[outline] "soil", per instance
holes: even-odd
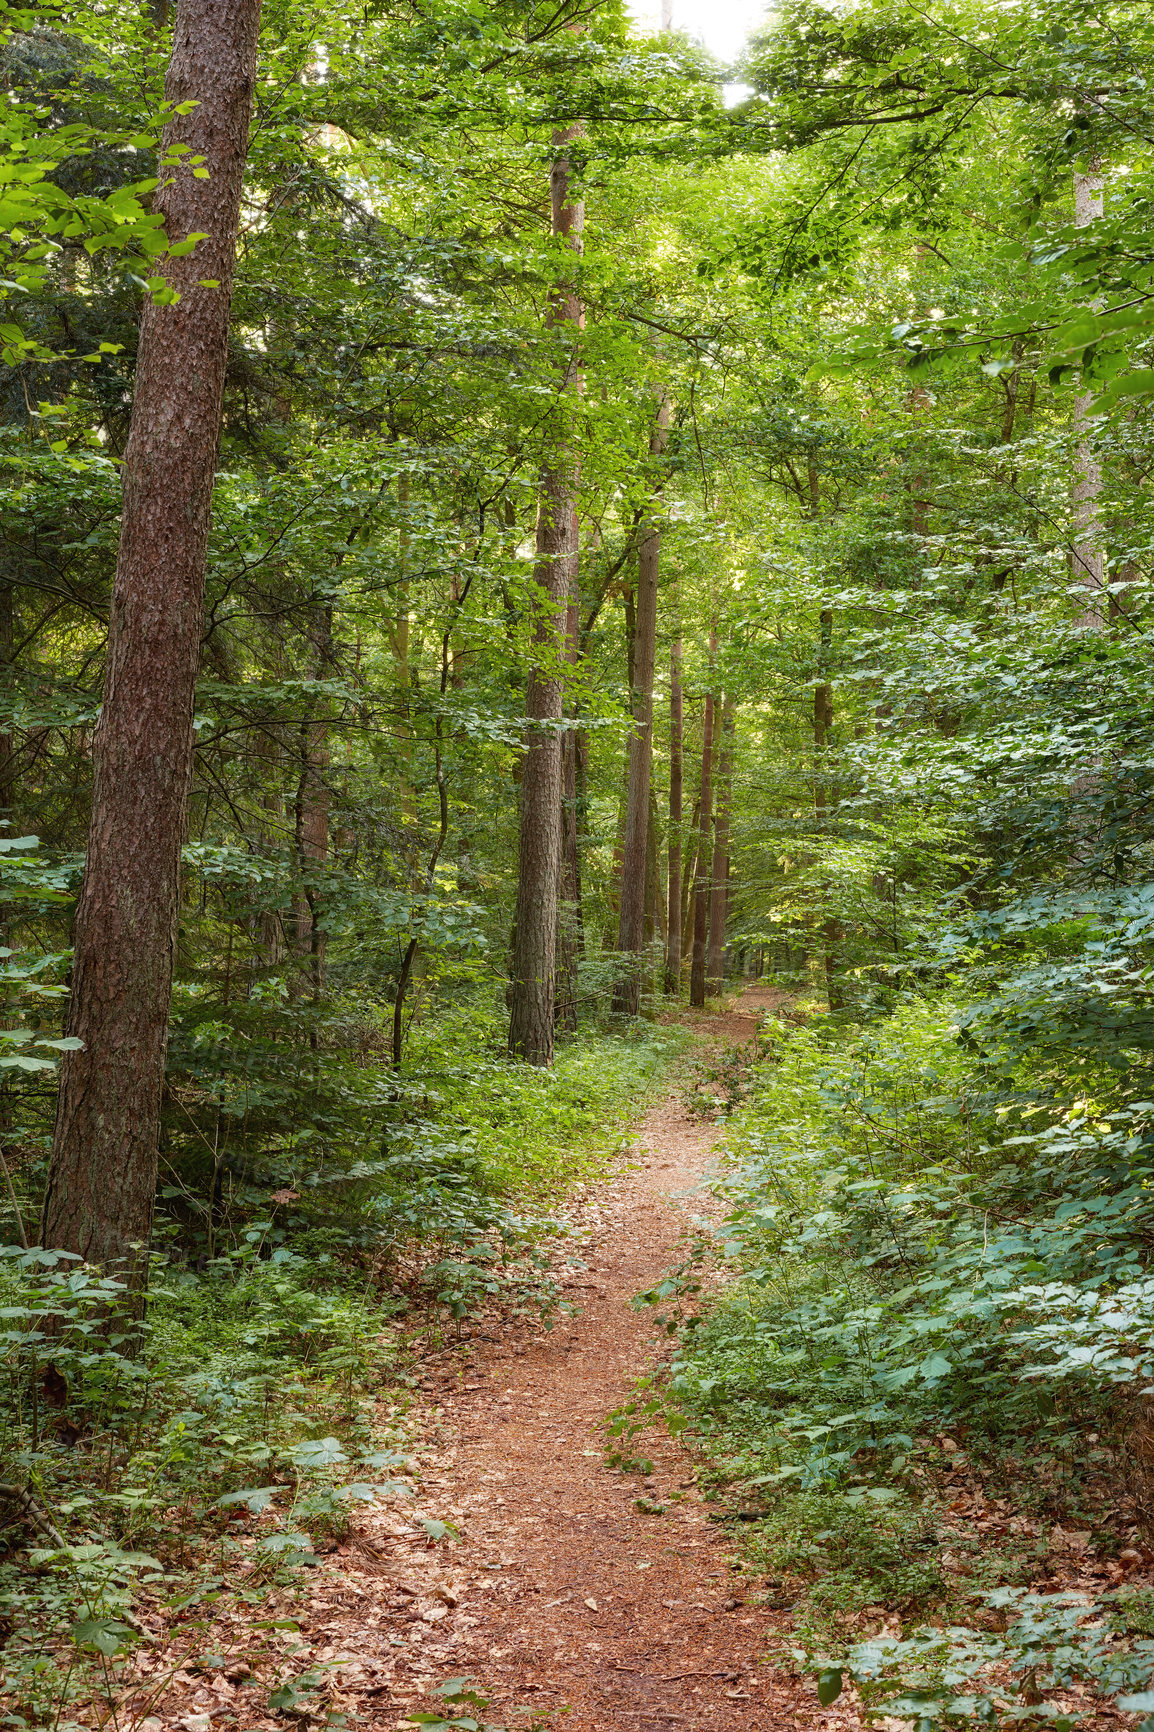
[[[650,1313],[633,1309],[631,1299],[677,1263],[681,1241],[711,1205],[704,1186],[718,1132],[671,1097],[649,1112],[638,1127],[636,1152],[618,1177],[588,1190],[575,1215],[587,1234],[568,1291],[581,1310],[549,1332],[525,1329],[474,1342],[466,1362],[451,1348],[424,1362],[425,1436],[437,1440],[422,1452],[415,1505],[373,1508],[359,1519],[357,1536],[326,1562],[306,1632],[315,1660],[330,1665],[332,1704],[352,1709],[360,1725],[395,1727],[440,1705],[432,1687],[452,1677],[470,1677],[490,1700],[479,1716],[502,1725],[598,1732],[685,1727],[720,1732],[850,1722],[848,1711],[820,1711],[812,1683],[767,1660],[768,1641],[784,1625],[730,1566],[735,1541],[697,1491],[691,1451],[658,1427],[633,1446],[653,1462],[651,1476],[606,1467],[604,1417],[629,1399],[659,1350]],[[753,993],[732,1012],[695,1025],[709,1044],[745,1044],[755,1035],[757,1013],[775,997]],[[424,1540],[417,1518],[448,1524],[451,1532]]]

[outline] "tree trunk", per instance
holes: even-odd
[[[826,832],[829,821],[829,797],[825,779],[827,768],[825,757],[829,747],[834,718],[832,683],[823,678],[815,685],[813,719],[814,743],[814,805],[819,831]],[[824,967],[828,1003],[830,1011],[842,1008],[843,1000],[838,971],[837,947],[844,935],[841,921],[831,917],[823,921]],[[827,669],[832,641],[832,610],[822,609],[820,615],[820,663],[823,674]]]
[[[1014,440],[1019,399],[1021,394],[1022,362],[1024,351],[1024,340],[1016,337],[1012,344],[1012,354],[1013,366],[1010,372],[1001,379],[1005,395],[998,443],[1004,446],[1010,446]],[[1016,486],[1017,476],[1015,465],[1011,462],[997,467],[994,474],[998,480],[1012,489]],[[992,577],[992,591],[996,595],[1002,591],[1009,569],[1004,567]]]
[[[652,765],[652,721],[660,549],[660,532],[652,517],[643,530],[639,553],[633,663],[631,672],[634,727],[629,742],[627,794],[617,949],[626,955],[639,958],[643,948],[648,827]],[[640,972],[636,962],[615,983],[613,1009],[628,1015],[638,1015],[640,1004]],[[649,442],[650,458],[660,456],[667,442],[670,419],[669,401],[663,398]]]
[[[420,824],[415,791],[413,786],[414,742],[412,721],[413,685],[409,561],[411,538],[411,485],[409,473],[403,472],[397,477],[398,537],[398,555],[397,610],[392,623],[392,644],[398,718],[399,753],[401,766],[400,811],[403,841],[410,888],[418,890],[421,880],[418,852]]]
[[[683,860],[681,891],[681,917],[682,933],[689,937],[689,957],[685,953],[683,937],[682,970],[692,954],[692,891],[696,878],[697,863],[700,851],[700,789],[694,803],[688,831],[689,844]]]
[[[696,873],[693,894],[693,931],[690,988],[690,1005],[699,1009],[705,1004],[711,841],[712,767],[715,701],[712,694],[707,694],[705,700],[701,780],[699,832]]]
[[[668,995],[679,992],[682,952],[682,843],[681,830],[683,799],[683,743],[684,721],[681,675],[681,643],[679,638],[672,644],[670,663],[670,762],[667,937],[666,950],[665,990]]]
[[[1074,538],[1071,554],[1071,575],[1086,591],[1085,607],[1075,623],[1089,631],[1102,631],[1107,614],[1106,565],[1100,509],[1102,470],[1092,442],[1093,423],[1090,411],[1093,393],[1088,391],[1074,398],[1074,424],[1077,437],[1074,483],[1072,489]],[[1090,173],[1074,175],[1075,227],[1084,228],[1103,216],[1103,179],[1097,157],[1091,159]]]
[[[14,612],[14,587],[8,579],[0,577],[0,678],[9,692],[13,690],[15,637]],[[15,817],[15,744],[12,732],[4,727],[0,732],[0,818],[13,825]],[[17,832],[10,828],[7,833],[10,837]]]
[[[275,908],[267,906],[261,909],[254,950],[254,973],[279,966],[285,953],[284,928],[280,912]],[[261,808],[267,819],[258,829],[258,846],[271,855],[278,853],[283,846],[284,811],[281,793],[266,786],[260,797]],[[279,782],[282,756],[279,738],[268,726],[258,730],[253,739],[252,749],[262,780]]]
[[[239,209],[256,70],[260,0],[180,0],[165,90],[170,103],[197,105],[173,117],[164,138],[205,159],[209,179],[179,168],[155,197],[173,243],[196,231],[206,236],[189,256],[164,260],[165,277],[181,297],[177,305],[144,304],[130,435],[124,458],[121,532],[112,601],[103,706],[95,741],[93,802],[86,866],[77,909],[68,1035],[84,1045],[64,1057],[42,1227],[44,1244],[77,1252],[95,1264],[117,1263],[133,1285],[143,1286],[157,1168],[159,1123],[180,885],[180,856],[193,757],[194,690],[199,658],[211,496],[219,441]]]
[[[660,821],[657,806],[656,792],[651,781],[647,835],[644,942],[647,949],[660,941],[663,952],[667,936],[665,892],[660,863]]]
[[[557,1026],[571,1033],[577,1029],[578,964],[582,949],[581,881],[577,823],[578,819],[578,732],[570,727],[562,736],[562,780],[558,946],[558,982],[555,1021]],[[575,572],[567,610],[565,662],[574,667],[579,655],[580,619],[579,591]]]
[[[302,721],[299,733],[299,768],[294,815],[294,835],[297,871],[302,883],[294,898],[294,954],[300,959],[301,971],[291,988],[298,996],[307,982],[315,1002],[322,993],[324,972],[324,936],[318,925],[319,902],[318,873],[328,859],[330,836],[329,814],[330,802],[325,776],[329,766],[329,731],[327,721]],[[312,633],[314,679],[324,679],[333,672],[332,609],[319,610]]]
[[[722,704],[710,900],[707,990],[716,994],[723,990],[725,966],[725,933],[728,895],[731,788],[735,723],[733,699],[727,696]]]
[[[624,876],[625,844],[628,823],[630,778],[632,767],[631,740],[625,744],[610,881],[606,898],[607,910],[620,931],[621,888]],[[636,637],[636,593],[633,583],[627,579],[622,584],[625,653],[631,710],[634,702]],[[611,948],[614,938],[607,934],[606,949]]]
[[[561,737],[563,685],[559,672],[567,633],[566,609],[577,578],[576,520],[577,460],[571,448],[569,401],[580,389],[580,373],[574,343],[561,378],[554,447],[543,471],[536,532],[538,602],[534,639],[544,654],[530,676],[526,698],[527,738],[522,777],[517,905],[513,937],[509,1053],[541,1067],[552,1063],[554,1043],[554,1015],[562,797]],[[569,199],[571,166],[567,157],[559,155],[552,165],[550,180],[553,235],[563,237],[574,252],[581,252],[584,204]],[[551,327],[570,326],[574,337],[582,322],[582,308],[571,286],[559,285],[551,296],[547,320]],[[554,134],[554,147],[560,150],[583,132],[580,124]]]

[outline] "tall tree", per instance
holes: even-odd
[[[833,687],[828,675],[832,641],[833,615],[830,609],[822,608],[819,619],[820,637],[820,678],[814,687],[813,710],[814,776],[814,806],[820,847],[824,846],[829,827],[831,791],[828,785],[828,757],[834,721]],[[824,950],[824,970],[829,1008],[833,1011],[842,1007],[843,998],[838,970],[837,947],[844,936],[841,922],[830,914],[822,923]]]
[[[80,1044],[64,1058],[42,1228],[44,1244],[75,1251],[97,1264],[120,1262],[135,1285],[143,1284],[157,1170],[159,1121],[172,981],[185,812],[194,752],[193,709],[201,640],[208,529],[220,430],[239,211],[255,82],[261,0],[179,0],[165,91],[168,102],[194,107],[173,116],[164,139],[194,159],[156,193],[171,242],[201,237],[193,249],[165,267],[174,304],[144,304],[130,434],[124,458],[121,530],[112,600],[103,706],[94,745],[94,787],[86,864],[76,915],[68,1036]]]
[[[550,1066],[553,1056],[562,798],[561,723],[568,601],[576,582],[578,553],[576,499],[580,465],[572,443],[572,400],[581,387],[577,338],[584,312],[572,281],[560,283],[550,296],[547,325],[570,336],[559,383],[553,442],[542,472],[536,534],[536,599],[535,642],[541,654],[530,675],[526,699],[527,736],[521,787],[517,901],[513,940],[509,1052],[539,1066]],[[584,201],[570,198],[572,167],[569,154],[557,154],[550,172],[551,229],[576,255],[582,252]],[[581,124],[554,133],[554,149],[561,152],[585,130]]]
[[[642,529],[638,559],[638,578],[631,675],[633,728],[630,736],[618,936],[618,950],[639,960],[620,975],[614,990],[614,1009],[636,1016],[640,1002],[640,957],[644,942],[645,891],[652,764],[652,731],[660,552],[660,529],[651,510]],[[649,458],[659,457],[666,447],[670,423],[669,399],[662,398],[649,439]]]
[[[678,637],[671,646],[670,667],[670,770],[668,868],[668,920],[666,954],[665,991],[673,995],[679,991],[682,959],[682,844],[684,700],[681,679],[681,641]]]
[[[1105,554],[1100,509],[1103,468],[1093,445],[1094,425],[1091,409],[1094,393],[1089,389],[1075,397],[1074,420],[1076,434],[1075,475],[1072,490],[1074,534],[1071,562],[1073,578],[1086,590],[1086,603],[1078,622],[1088,630],[1102,630],[1107,610]],[[1086,172],[1074,174],[1075,228],[1086,228],[1103,216],[1103,179],[1099,158],[1093,157]]]
[[[693,921],[690,989],[690,1004],[701,1009],[705,1004],[707,956],[709,893],[711,867],[712,809],[712,777],[716,707],[714,696],[708,692],[705,698],[699,805],[699,818],[696,865],[692,904]]]
[[[735,726],[734,701],[727,693],[722,701],[710,896],[707,971],[707,989],[713,993],[721,993],[724,983],[729,867],[729,842],[732,793],[733,749]]]
[[[304,719],[299,729],[299,767],[294,808],[294,833],[296,864],[303,885],[294,898],[294,950],[304,966],[290,983],[290,989],[302,993],[307,983],[315,1002],[323,988],[325,939],[319,923],[318,875],[328,859],[330,838],[330,794],[325,778],[329,763],[329,726],[325,720]],[[333,676],[334,667],[332,608],[316,608],[309,633],[314,660],[308,683]]]
[[[578,970],[584,944],[581,899],[581,874],[578,827],[578,763],[580,734],[576,726],[570,726],[562,735],[562,783],[559,902],[558,923],[558,980],[555,1019],[557,1026],[571,1033],[576,1031],[578,1017]],[[578,587],[575,581],[570,590],[566,619],[566,665],[571,668],[576,665],[580,652],[580,600]]]

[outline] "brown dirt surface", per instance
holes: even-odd
[[[810,1683],[766,1662],[767,1639],[781,1624],[729,1567],[730,1538],[711,1517],[693,1481],[694,1456],[659,1427],[634,1446],[654,1463],[650,1478],[613,1471],[604,1465],[604,1417],[628,1399],[656,1353],[652,1320],[629,1302],[675,1264],[684,1235],[710,1204],[702,1187],[717,1134],[714,1124],[694,1121],[673,1096],[644,1116],[629,1169],[587,1193],[574,1215],[585,1237],[567,1287],[581,1311],[552,1330],[482,1341],[468,1363],[433,1372],[435,1355],[425,1361],[426,1433],[441,1442],[423,1453],[416,1517],[449,1522],[458,1537],[437,1545],[423,1541],[413,1507],[372,1510],[359,1520],[357,1538],[326,1563],[327,1624],[317,1601],[307,1630],[314,1659],[333,1666],[333,1706],[344,1697],[362,1725],[403,1726],[403,1715],[437,1708],[431,1687],[451,1677],[470,1676],[491,1700],[483,1716],[504,1725],[596,1732],[685,1727],[721,1732],[858,1722],[844,1707],[820,1711]],[[757,1014],[781,996],[754,992],[732,1010],[694,1025],[710,1044],[747,1044],[755,1035]]]

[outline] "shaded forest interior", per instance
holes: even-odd
[[[782,0],[728,68],[674,24],[649,34],[618,0],[391,0],[306,13],[277,0],[106,6],[8,8],[0,21],[0,457],[0,1199],[5,1373],[0,1395],[0,1635],[11,1726],[137,1725],[141,1609],[290,1598],[364,1504],[405,1496],[421,1356],[464,1355],[494,1319],[566,1316],[567,1210],[620,1163],[639,1112],[671,1090],[720,1127],[719,1214],[645,1303],[666,1346],[651,1384],[609,1421],[607,1470],[642,1472],[646,1427],[688,1433],[707,1498],[743,1521],[736,1565],[792,1622],[777,1661],[856,1713],[904,1724],[1154,1724],[1154,1027],[1150,473],[1154,459],[1154,109],[1150,5]],[[338,1723],[320,1676],[266,1691],[259,1712]],[[758,1036],[719,1055],[702,1030],[756,980]]]

